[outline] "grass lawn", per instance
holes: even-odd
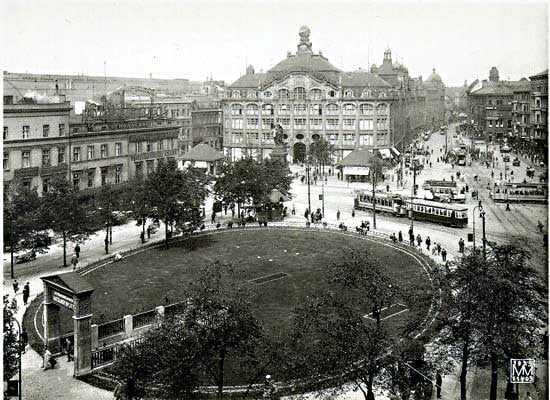
[[[407,293],[420,291],[424,300],[431,298],[430,282],[421,266],[411,256],[379,243],[329,232],[278,230],[234,230],[201,237],[194,237],[173,245],[168,251],[162,248],[147,251],[91,272],[84,277],[95,289],[92,299],[92,323],[99,324],[143,311],[165,304],[165,296],[170,304],[184,300],[184,293],[188,285],[197,275],[201,267],[208,263],[220,260],[232,263],[236,270],[237,278],[251,286],[254,296],[255,313],[268,333],[278,334],[287,330],[295,307],[307,296],[317,294],[328,289],[323,273],[328,265],[341,260],[344,248],[355,247],[368,248],[397,282],[402,292]],[[406,324],[419,324],[425,317],[430,305],[429,301],[416,302],[405,294],[399,301],[409,309],[386,320],[394,335],[400,335]],[[72,320],[68,312],[62,315],[61,326],[62,333],[72,332]],[[25,323],[28,329],[37,304],[33,304],[27,314]]]

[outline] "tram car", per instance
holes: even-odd
[[[404,217],[411,216],[416,220],[432,222],[454,227],[466,227],[468,223],[467,207],[458,205],[442,203],[441,202],[419,199],[413,199],[392,193],[376,192],[375,198],[377,211],[391,214],[395,216]],[[372,197],[372,191],[364,190],[357,190],[354,202],[355,208],[361,210],[373,210]]]
[[[542,203],[546,203],[548,200],[548,190],[547,185],[534,183],[516,183],[504,182],[495,184],[491,196],[495,202],[521,202]]]
[[[424,190],[430,191],[432,198],[429,200],[433,200],[448,203],[452,202],[461,203],[465,203],[466,199],[465,194],[459,192],[456,181],[447,181],[427,180],[422,186]]]
[[[387,213],[397,216],[407,216],[407,209],[402,197],[397,194],[389,192],[375,192],[376,211]],[[373,210],[373,200],[372,191],[368,190],[357,190],[354,202],[355,209],[364,210]]]

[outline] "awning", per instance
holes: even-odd
[[[384,158],[392,158],[392,156],[390,150],[391,149],[378,149],[383,159]]]
[[[401,153],[394,147],[390,149],[394,152],[394,155],[395,153],[398,157]]]
[[[369,175],[369,171],[370,171],[369,167],[349,167],[345,166],[343,169],[343,174],[346,175]]]

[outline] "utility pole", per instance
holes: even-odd
[[[308,209],[311,214],[311,203],[310,184],[310,168],[309,159],[308,159],[306,167],[307,173],[307,177],[308,195]]]
[[[415,152],[415,144],[413,141],[412,145],[411,154],[410,166],[411,164],[413,174],[413,178],[411,192],[411,207],[410,212],[411,224],[411,228],[414,232],[414,200],[416,192],[415,190],[416,180],[416,167],[414,162]]]
[[[322,163],[322,174],[321,178],[322,184],[322,211],[323,219],[325,216],[325,207],[324,188],[325,170],[324,166],[325,168],[324,160]]]
[[[482,210],[480,214],[480,215],[482,219],[482,225],[483,243],[483,256],[486,261],[486,240],[485,221],[485,211]]]

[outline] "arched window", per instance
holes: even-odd
[[[294,92],[294,99],[297,100],[305,100],[306,98],[306,92],[305,88],[301,87],[296,87],[293,92]]]
[[[360,105],[360,111],[361,115],[373,115],[373,105],[371,104],[366,103]]]
[[[347,98],[352,98],[354,97],[354,93],[353,90],[346,90],[344,94],[344,97]]]
[[[282,115],[289,115],[290,113],[290,106],[287,104],[280,104],[279,107],[279,114]]]
[[[535,99],[535,104],[536,108],[540,108],[541,103],[540,99],[536,98],[538,99]]]
[[[364,98],[368,98],[372,97],[372,93],[371,90],[365,89],[362,93],[362,97]]]
[[[328,95],[328,96],[332,98],[336,97],[336,91],[332,90],[329,90]]]
[[[356,107],[354,104],[348,103],[343,105],[343,114],[346,115],[355,115],[356,113]]]
[[[321,100],[322,95],[322,91],[320,89],[314,88],[316,89],[311,89],[309,93],[309,98],[312,100]]]
[[[280,98],[284,98],[282,99],[288,98],[290,97],[290,93],[288,89],[280,89],[278,92],[279,99]]]
[[[326,108],[327,108],[327,115],[338,115],[339,111],[339,108],[337,104],[331,103],[332,104],[328,104]]]
[[[232,97],[235,98],[240,98],[241,96],[241,95],[240,91],[236,90],[235,89],[232,93]]]
[[[264,97],[269,98],[273,95],[272,94],[270,91],[266,91],[263,93]]]
[[[257,95],[255,91],[248,91],[247,96],[249,98],[257,98]]]
[[[387,95],[385,91],[383,91],[379,93],[379,97],[382,98],[388,97],[387,96]]]
[[[272,104],[264,104],[262,108],[263,110],[262,114],[265,115],[273,115],[274,113],[273,107]]]
[[[254,104],[248,104],[246,108],[246,111],[247,115],[258,115],[258,105]]]
[[[231,114],[234,115],[242,115],[242,105],[240,104],[233,104],[231,107]]]
[[[386,115],[387,113],[387,104],[383,103],[381,103],[376,106],[377,114],[380,115]]]
[[[311,104],[310,107],[310,115],[322,115],[322,109],[323,109],[322,105],[317,103],[318,104]]]

